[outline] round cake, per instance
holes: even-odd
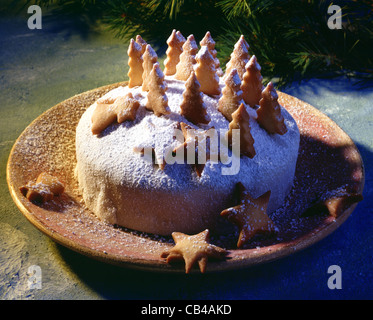
[[[222,75],[216,62],[201,74],[197,68],[203,66],[204,57],[215,57],[208,45],[203,45],[194,56],[193,68],[184,76],[179,73],[188,69],[182,56],[187,50],[189,38],[180,40],[182,44],[175,70],[162,70],[151,52],[153,60],[146,76],[147,53],[142,51],[138,59],[143,69],[137,83],[130,83],[136,78],[131,73],[134,69],[130,62],[130,81],[127,86],[121,86],[109,92],[88,108],[82,116],[76,130],[76,174],[85,204],[96,215],[105,222],[143,232],[169,236],[174,231],[192,234],[207,229],[218,232],[222,218],[220,212],[235,205],[235,192],[237,184],[241,183],[254,199],[270,191],[267,213],[271,213],[282,205],[293,184],[300,137],[296,122],[286,110],[278,104],[276,92],[271,83],[260,88],[260,100],[252,103],[245,99],[245,74],[239,72],[239,64]],[[248,57],[243,66],[248,74],[249,66],[261,70],[254,57]],[[271,130],[271,122],[280,123],[282,129],[276,133]],[[140,50],[141,42],[131,41],[130,47]],[[214,89],[219,92],[209,92],[207,87],[217,81]],[[279,110],[265,111],[268,103]],[[148,76],[148,90],[143,86]],[[210,80],[207,74],[210,70],[213,74]],[[197,158],[200,150],[203,158]],[[150,45],[146,44],[147,50],[151,50]],[[162,102],[162,107],[154,107]]]

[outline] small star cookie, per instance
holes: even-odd
[[[116,111],[117,119],[117,123],[121,123],[128,120],[129,121],[134,121],[136,117],[137,111],[140,106],[140,105],[139,101],[135,99],[131,93],[128,93],[126,96],[117,98],[115,101],[113,106]]]
[[[363,196],[361,194],[351,193],[347,193],[345,194],[333,196],[325,200],[318,201],[303,212],[303,216],[309,216],[326,212],[331,216],[335,218],[339,217],[344,210],[349,207],[353,204],[359,202],[363,200]]]
[[[275,232],[277,228],[266,213],[267,207],[271,192],[268,191],[259,197],[255,199],[250,195],[242,183],[238,183],[237,186],[240,196],[240,203],[236,206],[226,209],[221,212],[221,216],[225,217],[229,221],[238,226],[240,232],[237,247],[240,248],[257,234],[270,234]]]
[[[95,135],[99,134],[111,124],[116,120],[117,116],[115,111],[113,107],[112,108],[112,103],[110,104],[97,102],[96,106],[91,118],[92,125],[91,128],[92,133]]]
[[[224,249],[216,246],[209,243],[209,230],[207,229],[195,235],[189,235],[179,232],[173,232],[172,236],[175,242],[175,246],[169,250],[165,251],[161,254],[161,258],[166,258],[166,263],[183,260],[185,261],[185,272],[189,273],[194,264],[198,263],[201,272],[204,273],[206,269],[207,263],[209,258],[222,259],[227,255],[227,251]]]
[[[125,96],[114,99],[111,98],[107,99],[99,99],[97,103],[91,119],[92,125],[91,130],[93,134],[99,134],[111,124],[116,121],[119,123],[129,120],[133,121],[135,119],[137,111],[140,105],[139,101],[134,98],[133,97],[132,93],[128,92]]]
[[[64,191],[64,185],[55,177],[45,172],[40,173],[35,182],[31,181],[24,186],[20,188],[21,193],[29,200],[32,202],[44,203],[51,200],[56,196],[61,195]]]

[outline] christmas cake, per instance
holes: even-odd
[[[236,44],[224,74],[217,58],[214,41],[208,31],[198,45],[192,34],[186,38],[178,31],[174,30],[168,40],[167,57],[162,66],[154,49],[139,36],[131,40],[128,48],[129,80],[128,85],[119,87],[105,94],[86,110],[82,116],[76,130],[76,175],[85,204],[94,214],[107,223],[143,232],[172,236],[180,240],[180,234],[197,234],[205,232],[224,232],[226,224],[235,225],[240,229],[239,247],[258,233],[271,233],[277,230],[270,217],[273,211],[280,207],[292,187],[297,160],[300,136],[296,122],[279,103],[276,91],[272,83],[262,84],[261,68],[255,56],[249,54],[249,46],[242,35]],[[171,258],[181,257],[182,253],[176,250],[163,256]],[[205,253],[211,249],[207,244]]]

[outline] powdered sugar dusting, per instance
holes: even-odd
[[[241,80],[238,74],[237,69],[233,68],[235,69],[232,69],[230,73],[229,73],[225,79],[225,83],[231,87],[238,87],[238,89],[241,85]],[[240,91],[240,95],[242,95],[242,91]]]
[[[184,43],[183,47],[183,51],[188,51],[193,52],[198,50],[198,46],[195,40],[194,35],[190,35],[187,37],[187,41]]]
[[[177,40],[182,43],[183,42],[187,41],[186,40],[184,36],[182,35],[180,31],[177,31],[176,34]],[[171,39],[171,36],[170,37]]]
[[[249,49],[248,46],[243,37],[240,37],[239,41],[237,41],[234,47],[234,54],[238,56],[236,57],[241,57],[241,56],[245,57],[247,56],[249,52],[248,49]]]
[[[269,82],[268,84],[268,88],[270,92],[273,99],[278,99],[278,96],[277,91],[276,91],[272,82]]]
[[[253,65],[256,70],[261,71],[261,66],[259,64],[255,55],[253,55],[248,62],[245,67],[245,69],[248,69],[252,67]]]
[[[209,51],[207,46],[201,46],[201,48],[198,52],[196,56],[196,59],[202,59],[203,56],[207,55],[211,55]]]
[[[146,48],[147,53],[151,58],[156,59],[158,58],[158,56],[155,51],[152,47],[152,46],[148,44],[147,43]]]

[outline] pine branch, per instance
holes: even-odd
[[[173,29],[180,30],[185,37],[193,33],[197,41],[202,39],[206,31],[210,31],[216,43],[216,49],[223,69],[228,61],[234,46],[242,33],[250,46],[250,53],[255,54],[262,68],[262,75],[268,79],[278,76],[280,83],[285,84],[295,79],[323,74],[349,74],[360,75],[365,78],[373,78],[373,57],[372,53],[373,41],[373,33],[372,4],[371,0],[348,1],[340,0],[337,4],[341,6],[343,15],[343,28],[339,30],[330,30],[327,25],[329,16],[327,10],[331,2],[326,0],[221,0],[217,1],[209,0],[200,1],[196,0],[84,0],[80,1],[66,0],[23,0],[28,5],[37,4],[43,7],[53,8],[53,17],[62,14],[68,17],[74,15],[80,22],[90,26],[102,20],[110,31],[127,42],[139,33],[148,43],[166,46],[165,42]],[[21,1],[13,0],[18,6]]]

